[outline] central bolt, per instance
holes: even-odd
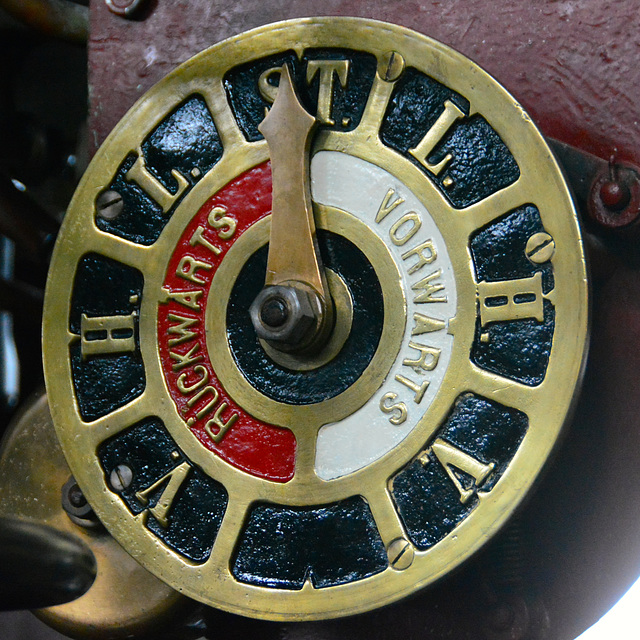
[[[263,323],[269,327],[276,328],[283,326],[289,317],[289,308],[285,300],[277,295],[266,299],[262,305],[260,312],[260,317]]]
[[[249,310],[253,325],[259,338],[266,341],[274,348],[282,351],[301,352],[311,346],[319,334],[319,330],[322,326],[322,303],[317,293],[306,284],[294,280],[283,284],[265,286],[252,303]]]

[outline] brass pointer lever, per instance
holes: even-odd
[[[333,310],[317,245],[309,181],[309,150],[316,119],[303,108],[295,92],[288,65],[283,65],[277,96],[270,110],[259,127],[269,146],[272,175],[272,210],[269,248],[265,286],[251,305],[251,317],[258,336],[280,351],[298,352],[311,351],[320,346],[331,326]]]

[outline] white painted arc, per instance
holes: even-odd
[[[444,329],[412,338],[416,342],[441,350],[437,366],[431,371],[417,372],[402,363],[406,359],[416,360],[420,353],[410,346],[414,312],[422,313],[446,322],[456,314],[456,289],[453,269],[444,240],[427,209],[405,185],[384,169],[359,158],[335,151],[322,151],[313,156],[311,167],[312,198],[315,202],[343,210],[365,222],[389,247],[400,272],[407,302],[407,314],[402,345],[387,377],[380,388],[365,405],[340,422],[325,425],[319,432],[314,469],[320,478],[326,480],[336,479],[363,468],[379,459],[400,444],[414,428],[433,400],[441,384],[450,359],[453,337]],[[411,286],[439,268],[439,282],[445,286],[447,302],[427,305],[415,303]],[[392,242],[390,234],[394,226],[406,213],[415,212],[421,221],[420,227],[405,244],[398,246]],[[418,261],[415,256],[403,260],[402,255],[427,240],[432,240],[437,250],[437,259],[410,274],[409,269]],[[404,402],[407,408],[407,419],[397,426],[390,422],[391,415],[380,410],[380,401],[387,392],[397,394],[396,402]],[[396,196],[405,200],[378,223],[375,217],[389,190],[393,188]],[[415,392],[395,378],[398,374],[419,383],[429,380],[429,385],[419,404],[414,401]],[[403,228],[396,226],[396,236],[401,237],[411,229],[411,222],[406,222]]]

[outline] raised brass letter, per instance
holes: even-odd
[[[179,324],[168,327],[167,333],[178,335],[179,337],[168,339],[168,346],[173,346],[181,344],[197,336],[195,332],[189,330],[194,324],[198,324],[200,320],[191,318],[179,316],[174,314],[169,314],[167,319],[171,322],[175,322]]]
[[[433,442],[431,449],[438,460],[440,462],[460,494],[460,501],[464,504],[472,497],[481,486],[495,467],[495,463],[484,464],[451,444],[439,438]],[[453,468],[456,468],[474,479],[474,485],[470,488],[463,487]]]
[[[421,226],[422,222],[418,214],[414,211],[410,211],[404,215],[392,225],[389,233],[392,241],[396,246],[401,246],[405,244],[417,233]],[[399,235],[398,233],[403,226],[409,222],[411,226],[404,230],[403,235]]]
[[[201,309],[198,301],[199,297],[203,294],[203,290],[178,291],[174,292],[164,287],[161,291],[166,295],[166,299],[161,302],[168,302],[170,298],[188,308],[200,311]]]
[[[216,247],[208,240],[204,237],[203,232],[205,228],[199,225],[194,232],[189,242],[191,246],[201,245],[204,246],[217,256],[221,251],[220,249]]]
[[[205,284],[205,280],[197,275],[197,270],[200,269],[211,270],[212,265],[194,258],[188,255],[182,257],[176,270],[176,275],[177,275],[187,280],[200,284]]]
[[[346,86],[349,66],[349,60],[309,60],[307,68],[307,84],[311,83],[315,75],[319,72],[319,85],[317,119],[322,124],[334,126],[335,122],[331,117],[334,75],[338,76],[342,88]]]
[[[449,100],[446,100],[444,104],[445,109],[417,146],[408,151],[428,170],[437,177],[452,158],[451,154],[447,154],[440,162],[434,165],[428,162],[428,158],[456,120],[465,116],[465,114],[459,107]]]
[[[542,274],[538,271],[533,277],[493,282],[478,282],[478,294],[481,324],[483,327],[489,323],[493,322],[510,321],[529,318],[534,318],[539,322],[544,321],[544,314],[542,284]]]
[[[83,359],[96,355],[110,355],[116,353],[131,352],[135,351],[134,320],[136,311],[129,315],[121,315],[98,317],[89,317],[84,314],[81,315],[81,353]]]
[[[399,374],[395,375],[395,380],[403,384],[407,387],[414,392],[414,403],[419,404],[422,400],[424,395],[429,385],[429,381],[424,381],[420,384],[415,383],[415,382],[408,378]]]
[[[437,365],[441,351],[440,349],[427,346],[414,342],[410,342],[408,346],[413,349],[418,350],[420,354],[416,360],[407,358],[403,360],[403,365],[412,368],[416,373],[420,375],[424,373],[424,371],[432,371]]]
[[[216,411],[212,419],[207,422],[205,426],[205,430],[215,443],[219,443],[224,437],[233,424],[238,420],[239,416],[238,414],[232,414],[225,424],[222,420],[221,415],[228,407],[227,402],[222,402]],[[216,428],[217,432],[212,431]]]
[[[235,233],[237,222],[231,215],[225,215],[228,211],[223,207],[217,206],[209,213],[208,220],[208,224],[218,230],[218,236],[222,239],[230,239]]]
[[[443,270],[439,269],[412,285],[411,289],[417,292],[414,298],[414,303],[447,302],[447,296],[435,297],[433,296],[438,292],[444,290],[445,286],[439,282],[432,282],[441,276]]]
[[[164,484],[168,479],[168,483],[154,507],[147,510],[149,511],[162,527],[166,528],[169,524],[168,513],[172,506],[174,500],[179,489],[189,472],[191,467],[186,461],[169,472],[146,489],[136,493],[136,497],[144,507],[149,503],[149,495],[154,492]]]
[[[412,330],[412,336],[419,335],[430,332],[442,330],[446,327],[446,323],[441,320],[429,317],[419,313],[414,313],[413,320],[414,318],[414,327]]]
[[[181,354],[170,351],[169,356],[178,362],[171,367],[175,372],[185,367],[203,360],[203,356],[201,355],[193,356],[200,349],[200,345],[196,342],[186,354]]]
[[[418,257],[418,261],[409,268],[408,272],[410,275],[422,268],[422,267],[431,263],[437,258],[437,252],[432,240],[429,239],[414,248],[409,250],[402,254],[402,259],[405,260],[414,255]]]
[[[395,425],[400,425],[407,419],[407,409],[404,402],[395,402],[398,396],[396,393],[390,392],[387,393],[381,398],[379,406],[384,413],[396,413],[389,418],[390,422]]]
[[[395,189],[390,188],[387,192],[380,206],[376,215],[375,222],[380,223],[391,211],[404,202],[404,198],[397,197],[391,203],[390,201],[392,197],[396,195]]]
[[[186,383],[187,373],[182,373],[178,378],[176,383],[179,390],[182,394],[187,395],[203,386],[208,381],[209,375],[207,369],[201,365],[195,366],[193,371],[203,376],[189,387]]]
[[[166,214],[189,186],[189,182],[181,173],[174,169],[170,172],[178,185],[176,193],[172,194],[147,170],[145,161],[141,151],[138,151],[139,155],[135,162],[127,172],[126,177],[127,181],[133,181],[162,208],[164,214]]]

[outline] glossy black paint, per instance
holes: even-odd
[[[491,323],[483,329],[478,319],[471,354],[473,362],[482,368],[510,379],[532,386],[540,384],[544,378],[551,351],[555,326],[555,310],[551,302],[544,300],[544,322],[531,319]],[[477,281],[499,281],[531,277],[537,272],[542,273],[542,289],[545,294],[550,292],[554,286],[553,267],[550,261],[536,265],[527,258],[525,250],[528,239],[536,233],[545,231],[537,208],[533,205],[527,205],[507,214],[473,236],[471,242],[471,251]],[[487,332],[489,341],[482,341],[480,335]]]
[[[261,94],[258,87],[258,81],[261,75],[265,71],[288,63],[301,102],[308,112],[315,115],[318,108],[319,73],[308,84],[307,80],[307,68],[309,60],[349,60],[349,67],[346,86],[343,88],[338,78],[334,76],[332,98],[331,118],[335,121],[335,125],[322,125],[323,128],[339,131],[351,131],[359,124],[375,75],[377,63],[374,56],[360,52],[342,49],[326,48],[328,49],[306,49],[301,61],[292,50],[233,68],[226,75],[224,81],[229,101],[239,126],[248,141],[262,140],[264,136],[258,131],[258,126],[265,116],[265,109],[271,105]],[[278,74],[274,74],[270,79],[270,84],[278,85]]]
[[[427,464],[415,461],[393,478],[393,494],[398,510],[412,542],[421,550],[429,548],[447,535],[474,509],[478,502],[477,494],[463,504],[460,499],[460,494],[436,456],[430,451]],[[484,492],[491,491],[506,469],[528,429],[528,419],[526,414],[472,394],[466,394],[459,397],[450,416],[434,437],[442,439],[485,464],[493,463],[497,466],[479,489]],[[459,470],[458,478],[465,489],[474,487],[474,479]]]
[[[136,497],[136,493],[146,489],[175,468],[188,460],[170,436],[158,418],[148,418],[100,445],[98,454],[108,487],[111,473],[118,465],[127,465],[133,472],[133,479],[129,487],[120,493],[114,491],[124,502],[133,515],[137,515],[146,509],[154,507],[168,484],[169,479],[149,496],[149,503],[145,505]],[[196,466],[191,463],[189,471],[178,491],[168,514],[168,525],[165,529],[149,512],[146,525],[162,542],[191,561],[203,563],[209,556],[228,503],[228,496],[224,487],[206,475]]]
[[[229,343],[236,362],[246,379],[261,393],[278,401],[298,405],[315,403],[336,396],[354,383],[361,375],[375,354],[382,331],[384,316],[384,304],[381,288],[373,268],[364,255],[355,245],[342,236],[319,230],[317,236],[324,265],[342,277],[349,289],[353,300],[353,325],[358,331],[352,331],[338,355],[326,365],[310,371],[292,371],[273,362],[261,347],[249,315],[249,307],[262,288],[265,276],[268,246],[263,247],[248,260],[238,277],[231,294],[227,311],[227,331]]]
[[[315,588],[323,588],[356,581],[383,571],[388,565],[387,554],[366,501],[358,495],[330,505],[296,508],[270,504],[259,505],[253,508],[241,538],[232,568],[233,574],[239,581],[263,587],[286,589],[301,589],[308,577]]]
[[[135,336],[137,347],[133,353],[94,356],[82,359],[79,339],[70,345],[70,357],[73,383],[82,420],[91,421],[106,415],[140,395],[144,390],[146,382],[144,366],[139,349],[138,320],[136,316],[135,323]],[[79,336],[82,314],[92,317],[121,315],[126,316],[139,311],[143,285],[143,275],[136,269],[97,254],[92,253],[85,256],[78,263],[71,300],[69,330]],[[131,301],[134,296],[138,296],[136,302]]]
[[[470,109],[468,100],[414,68],[408,68],[397,82],[390,100],[380,131],[380,137],[383,143],[400,152],[423,171],[438,187],[455,208],[464,208],[481,200],[514,182],[521,175],[517,163],[500,137],[483,116],[477,114],[457,120],[445,135],[427,160],[433,164],[440,162],[448,153],[453,157],[443,171],[437,176],[430,172],[409,153],[409,149],[416,147],[445,109],[444,102],[449,99],[467,115]],[[447,177],[453,179],[453,184],[446,188],[442,182]]]
[[[141,147],[148,171],[156,179],[173,195],[177,192],[178,184],[171,174],[172,169],[179,171],[190,184],[182,196],[211,169],[221,157],[223,150],[215,124],[203,98],[196,95],[188,98],[159,124],[143,142]],[[180,200],[165,214],[157,203],[137,184],[126,179],[126,174],[137,158],[137,151],[133,148],[123,161],[107,189],[114,190],[122,196],[123,210],[115,220],[109,221],[96,215],[96,225],[102,230],[143,245],[149,245],[156,241]]]

